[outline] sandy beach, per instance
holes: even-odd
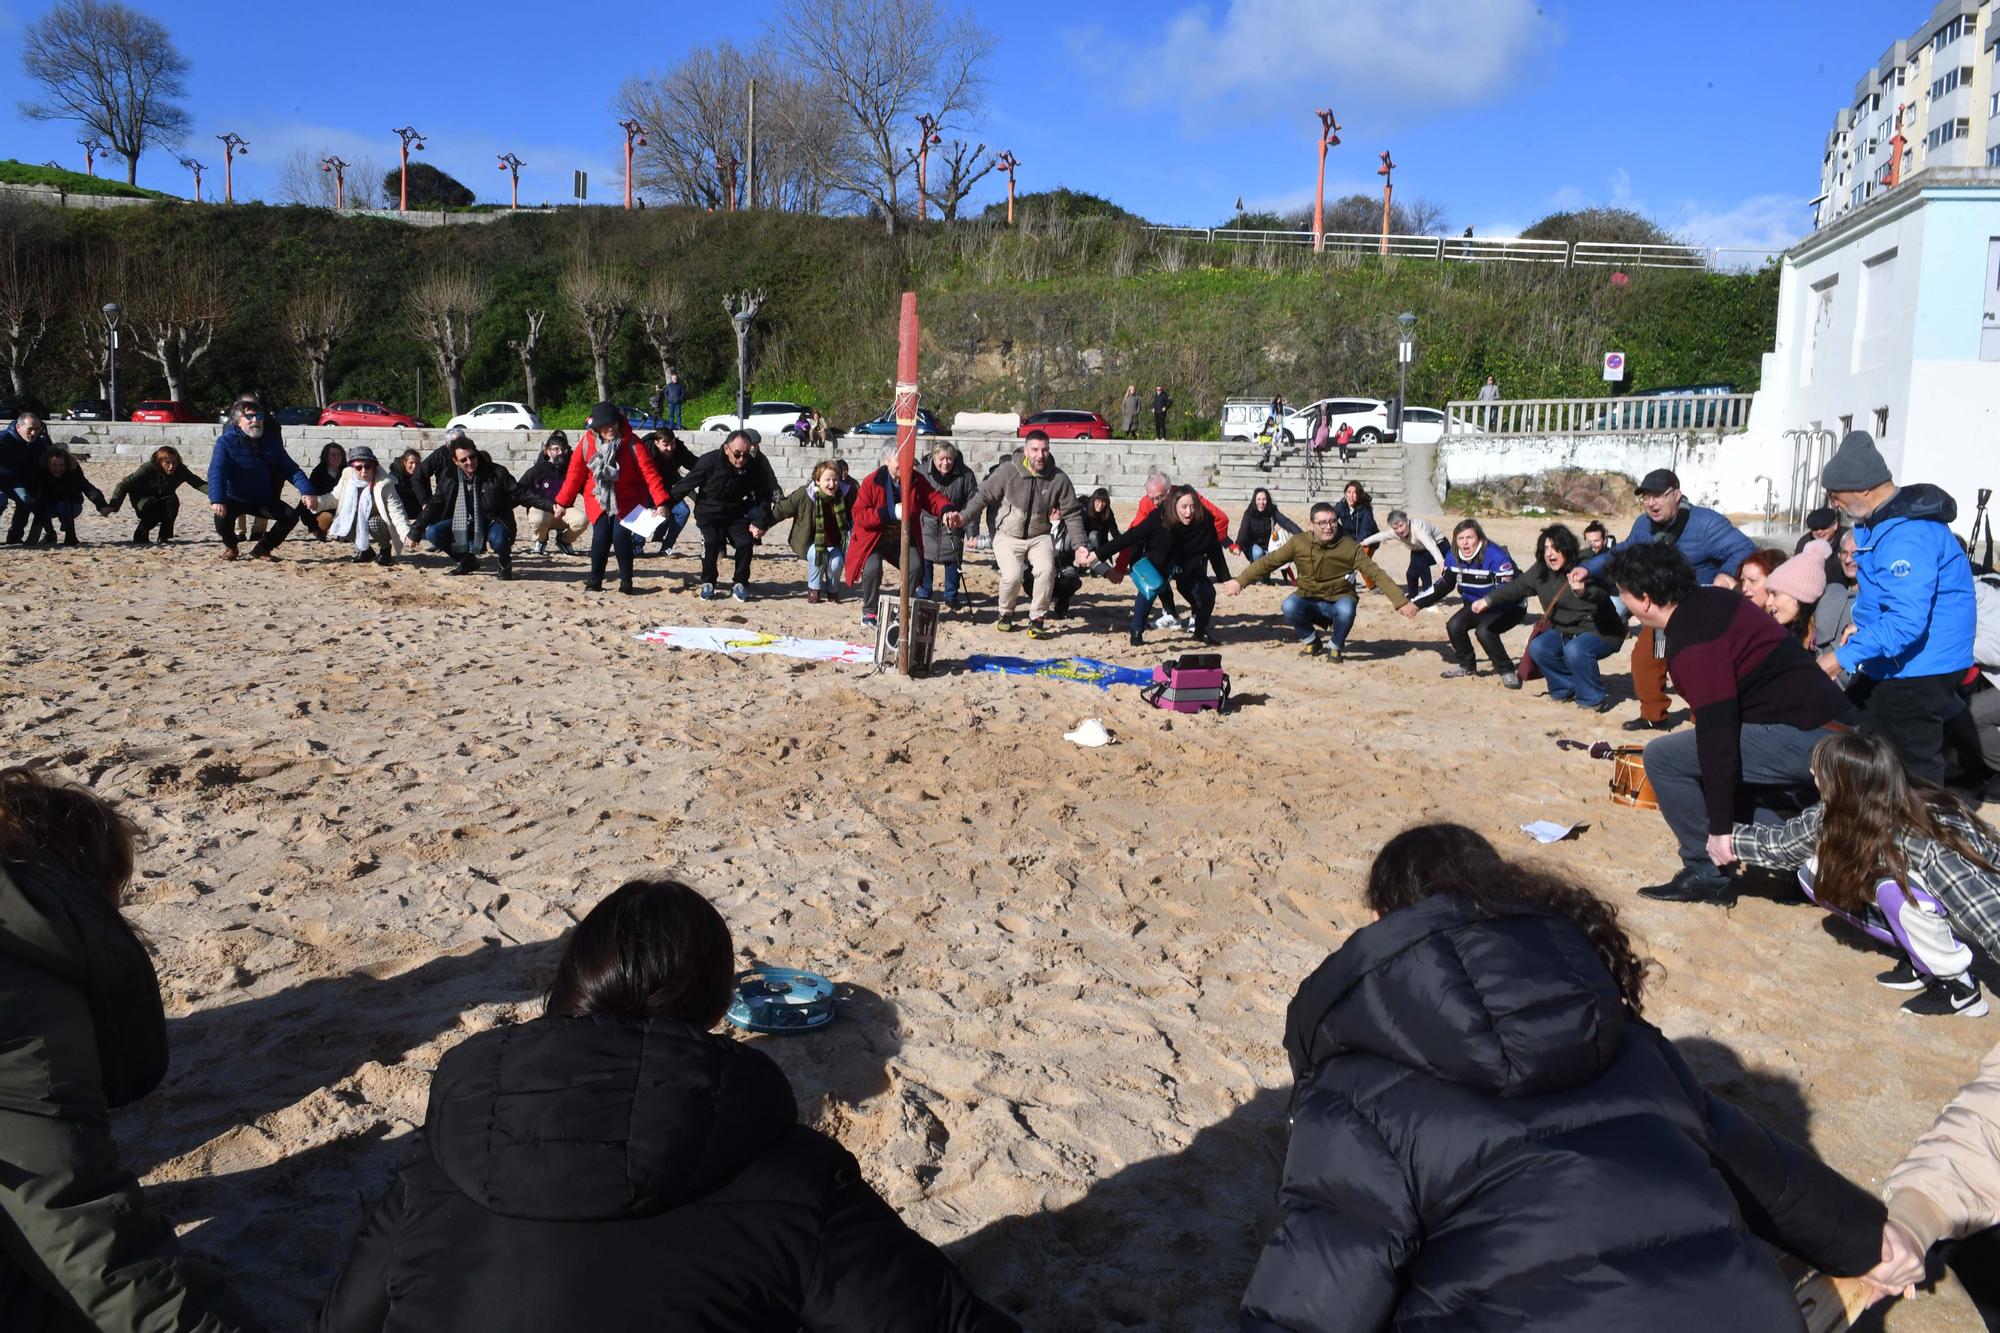
[[[767,538],[751,604],[697,601],[690,554],[643,560],[640,598],[584,595],[582,560],[521,556],[517,581],[445,577],[434,554],[385,570],[349,567],[339,546],[291,539],[275,564],[223,562],[198,504],[168,549],[130,549],[128,519],[84,519],[85,549],[1,553],[0,736],[11,759],[41,761],[118,799],[146,835],[132,918],[151,938],[168,1011],[174,1065],[162,1090],[117,1117],[116,1134],[154,1201],[276,1327],[297,1327],[319,1304],[369,1198],[416,1143],[431,1069],[466,1034],[533,1016],[562,932],[626,877],[673,874],[714,898],[746,958],[816,969],[853,988],[839,1021],[823,1034],[757,1041],[788,1071],[807,1116],[854,1151],[883,1195],[1031,1329],[1225,1328],[1273,1216],[1290,1080],[1280,1043],[1285,1006],[1298,982],[1365,919],[1358,888],[1378,843],[1414,820],[1455,818],[1525,855],[1531,819],[1587,826],[1541,855],[1613,898],[1658,969],[1647,1010],[1712,1084],[1873,1190],[2000,1035],[2000,1020],[1914,1020],[1871,977],[1883,966],[1792,893],[1759,890],[1730,912],[1641,901],[1634,890],[1672,873],[1672,841],[1657,815],[1611,804],[1608,764],[1556,747],[1557,738],[1626,740],[1617,725],[1635,714],[1620,654],[1610,665],[1621,705],[1603,718],[1483,679],[1441,682],[1444,615],[1397,619],[1380,596],[1366,598],[1344,666],[1302,660],[1276,617],[1280,588],[1223,600],[1217,623],[1240,708],[1225,717],[1157,712],[1123,689],[952,670],[970,652],[1090,655],[1138,666],[1196,646],[1173,634],[1126,646],[1127,585],[1086,584],[1073,630],[1044,646],[992,630],[992,565],[969,568],[976,604],[940,630],[941,675],[914,682],[852,666],[674,651],[634,640],[653,625],[722,625],[859,641],[858,604],[805,605],[802,565]],[[1977,1328],[1970,1301],[1950,1277],[1937,1293],[1889,1312],[1893,1333]],[[1117,743],[1083,751],[1060,734],[1100,716]],[[1520,556],[1538,523],[1491,525]]]

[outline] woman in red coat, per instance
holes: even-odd
[[[607,556],[615,550],[622,594],[633,594],[633,560],[642,538],[619,521],[636,509],[651,509],[655,517],[664,519],[668,493],[648,449],[643,446],[616,405],[605,401],[592,408],[583,444],[572,453],[566,477],[553,502],[558,519],[581,493],[592,529],[589,576],[585,586],[587,591],[601,591]]]
[[[901,525],[907,512],[900,503],[899,486],[895,476],[897,449],[892,445],[883,451],[881,465],[862,482],[852,507],[853,528],[844,559],[846,579],[851,584],[859,583],[863,605],[863,626],[876,626],[884,560],[900,563]],[[913,470],[911,492],[916,510],[930,513],[948,527],[959,528],[964,520],[946,496],[934,489],[920,470]],[[919,522],[910,529],[911,556],[919,570],[923,559],[922,526]]]

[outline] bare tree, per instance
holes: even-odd
[[[525,311],[528,324],[526,338],[510,339],[508,344],[521,362],[526,404],[531,413],[538,410],[537,386],[535,364],[538,344],[547,315],[545,310],[530,307]]]
[[[1434,201],[1422,198],[1412,198],[1407,205],[1407,211],[1404,215],[1411,235],[1434,236],[1444,234],[1448,228],[1448,216],[1444,207]]]
[[[298,148],[287,154],[279,163],[276,194],[280,203],[332,209],[342,202],[349,208],[367,208],[376,206],[383,175],[372,157],[363,156],[347,164],[343,173],[343,189],[337,189],[334,174],[321,165],[331,154],[331,149]]]
[[[471,349],[473,319],[486,307],[490,293],[488,286],[470,267],[442,262],[419,281],[409,296],[412,333],[430,349],[447,386],[450,412],[457,415],[462,409],[462,370]]]
[[[629,300],[629,289],[624,279],[606,263],[590,259],[587,254],[579,253],[564,271],[559,284],[561,296],[582,328],[590,348],[598,400],[610,399],[609,368],[610,352]]]
[[[982,142],[971,148],[962,140],[954,139],[940,156],[941,163],[946,169],[946,180],[942,187],[929,190],[930,196],[938,205],[941,217],[948,222],[957,220],[959,207],[977,182],[995,169],[995,161],[985,155],[986,145]]]
[[[673,367],[680,316],[686,301],[685,291],[680,284],[663,274],[655,274],[640,295],[637,306],[642,331],[656,353],[660,367],[660,383],[664,386]]]
[[[832,171],[838,185],[867,201],[893,235],[902,207],[902,183],[909,166],[905,145],[915,136],[914,116],[924,109],[948,124],[977,106],[984,88],[984,65],[994,49],[994,38],[967,16],[950,14],[939,0],[786,0],[777,21],[777,41],[790,67],[816,75],[845,115],[847,143]]]
[[[231,303],[220,257],[212,250],[189,246],[162,257],[136,295],[131,314],[139,354],[157,363],[166,381],[168,398],[184,402],[188,372],[208,353],[218,328],[231,314]]]
[[[43,87],[45,98],[20,103],[20,114],[31,120],[69,120],[82,125],[127,159],[127,184],[136,184],[137,162],[147,146],[176,146],[185,139],[190,117],[173,99],[185,96],[185,76],[189,67],[161,23],[114,0],[61,0],[26,29],[18,67]]]
[[[55,292],[52,256],[45,249],[25,247],[17,233],[10,231],[0,234],[0,360],[4,360],[12,392],[18,397],[27,395],[27,372],[50,326]]]
[[[284,328],[309,376],[315,405],[323,408],[328,403],[327,368],[334,348],[351,328],[358,313],[358,303],[349,289],[336,282],[298,292],[288,303],[283,314]]]

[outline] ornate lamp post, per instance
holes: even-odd
[[[225,204],[233,203],[233,157],[247,154],[247,142],[232,131],[227,133],[215,136],[223,143],[225,151]]]
[[[1333,112],[1329,109],[1321,109],[1316,112],[1322,126],[1322,133],[1319,145],[1318,164],[1318,177],[1315,197],[1314,220],[1314,249],[1316,253],[1323,253],[1325,236],[1323,220],[1324,186],[1325,166],[1328,150],[1340,143],[1338,132],[1340,128]]]
[[[633,206],[632,181],[633,150],[635,143],[643,147],[647,143],[642,125],[635,119],[629,118],[618,122],[625,133],[624,163],[625,167],[625,188],[624,207],[629,211]]]
[[[917,156],[919,195],[919,220],[927,219],[927,156],[929,147],[940,144],[942,140],[938,132],[940,122],[938,118],[926,113],[917,116],[921,132]]]
[[[1020,162],[1009,149],[997,155],[994,160],[994,165],[1006,172],[1008,183],[1007,208],[1007,223],[1011,227],[1014,221],[1015,171]]]
[[[1384,178],[1384,203],[1380,252],[1384,257],[1390,253],[1391,205],[1392,195],[1392,173],[1395,167],[1389,151],[1385,150],[1380,155],[1382,164],[1378,169],[1378,174]]]
[[[110,419],[115,422],[118,418],[116,357],[121,308],[116,302],[108,302],[100,308],[107,332],[108,380],[108,404]]]
[[[336,211],[344,211],[344,172],[348,164],[335,154],[321,159],[320,165],[323,172],[332,174],[336,187]]]
[[[739,164],[732,150],[725,150],[715,156],[715,166],[724,185],[724,211],[731,212],[736,211],[737,172]]]
[[[1407,368],[1414,359],[1414,338],[1413,334],[1416,317],[1413,313],[1403,312],[1397,316],[1400,332],[1398,350],[1399,387],[1393,425],[1399,438],[1407,394]]]
[[[201,187],[201,180],[202,172],[206,169],[204,165],[189,157],[182,157],[178,159],[180,166],[192,172],[194,181],[194,201],[200,203],[202,198]]]
[[[498,169],[510,172],[511,178],[511,208],[518,209],[518,176],[520,167],[527,164],[510,152],[499,156]],[[628,173],[628,193],[629,191],[629,171]]]
[[[398,135],[400,140],[399,211],[407,212],[407,175],[409,164],[409,154],[412,147],[420,151],[425,148],[424,135],[409,125],[392,131]]]

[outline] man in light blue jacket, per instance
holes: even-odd
[[[1850,431],[1823,470],[1821,481],[1833,505],[1853,519],[1858,582],[1851,637],[1820,655],[1820,666],[1831,678],[1844,668],[1856,677],[1850,691],[1864,708],[1864,728],[1886,738],[1898,749],[1912,775],[1935,783],[1944,780],[1944,722],[1960,708],[1956,690],[1974,659],[1976,608],[1970,562],[1948,524],[1956,518],[1956,504],[1947,492],[1929,484],[1898,487],[1868,432]]]

